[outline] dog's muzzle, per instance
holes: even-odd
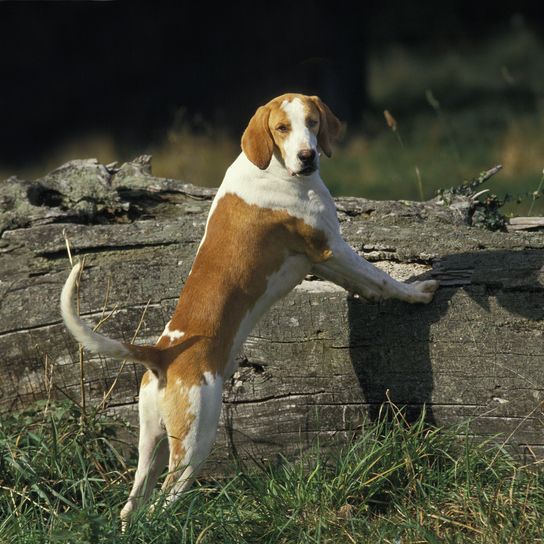
[[[317,152],[313,149],[303,149],[297,153],[297,157],[300,162],[302,167],[295,175],[308,175],[314,172],[317,168]]]

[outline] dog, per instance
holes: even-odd
[[[223,385],[236,371],[236,355],[257,321],[273,304],[290,291],[310,273],[333,282],[369,301],[394,298],[411,303],[429,303],[439,283],[433,280],[405,284],[398,282],[359,256],[341,237],[335,204],[319,173],[320,152],[331,157],[331,145],[340,132],[341,123],[326,104],[317,97],[286,93],[258,108],[244,132],[241,141],[242,152],[229,168],[211,206],[204,235],[173,315],[155,346],[141,346],[120,342],[94,332],[79,316],[74,307],[74,289],[81,270],[80,263],[73,267],[61,294],[61,310],[66,327],[86,349],[105,356],[136,361],[148,368],[142,379],[139,398],[139,458],[134,484],[120,517],[125,525],[131,513],[147,500],[166,464],[169,470],[163,485],[167,503],[174,500],[189,487],[213,446],[220,415]]]

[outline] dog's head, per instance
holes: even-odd
[[[327,105],[322,102],[319,97],[296,94],[287,94],[276,98],[258,109],[250,121],[242,137],[242,149],[250,161],[263,170],[269,166],[273,153],[277,152],[278,157],[291,175],[309,175],[319,168],[319,147],[329,158],[331,154],[331,142],[338,137],[341,126],[340,122]]]

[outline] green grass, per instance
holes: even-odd
[[[0,543],[76,542],[81,543],[190,543],[408,543],[423,542],[526,543],[543,542],[542,521],[544,514],[544,473],[538,465],[520,466],[495,444],[473,442],[465,428],[439,429],[426,427],[422,419],[408,426],[397,408],[391,405],[379,423],[365,425],[356,439],[339,453],[327,454],[316,444],[296,462],[285,461],[278,466],[253,466],[239,471],[237,476],[222,482],[202,482],[169,509],[151,514],[144,510],[137,514],[125,535],[120,534],[118,515],[129,489],[135,464],[134,452],[115,437],[127,429],[122,421],[99,413],[82,418],[76,405],[54,404],[44,411],[43,404],[22,413],[4,416],[0,428]]]

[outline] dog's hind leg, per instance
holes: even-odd
[[[159,380],[149,371],[144,376],[140,390],[139,403],[139,410],[140,430],[138,451],[139,455],[137,468],[134,483],[127,502],[120,515],[124,529],[128,521],[131,513],[139,508],[149,497],[158,479],[168,460],[168,442],[164,428],[161,421],[158,398],[159,392]]]
[[[202,383],[189,387],[182,396],[185,400],[183,413],[179,412],[165,421],[167,429],[170,449],[169,472],[162,487],[166,493],[165,502],[170,503],[174,501],[186,490],[190,487],[209,454],[215,440],[221,408],[223,379],[219,376],[213,376],[206,371]]]

